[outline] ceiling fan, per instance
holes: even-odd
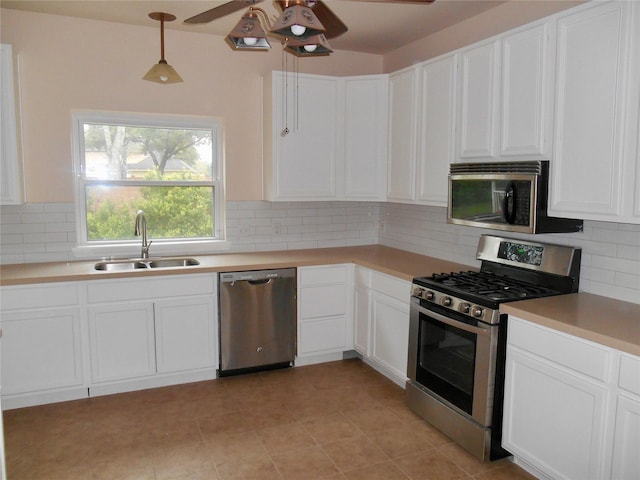
[[[306,6],[311,9],[317,18],[326,30],[324,34],[327,39],[338,37],[348,31],[348,27],[331,11],[324,1],[320,0],[276,0],[275,2],[283,11],[288,7],[295,4],[301,4]],[[203,12],[185,20],[184,23],[189,24],[198,24],[207,23],[240,10],[250,7],[264,0],[232,0],[222,5]],[[389,3],[431,3],[436,0],[359,0],[362,1],[379,1]]]

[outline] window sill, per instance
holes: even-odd
[[[150,256],[196,255],[197,254],[213,254],[231,250],[231,242],[223,240],[209,240],[207,241],[181,242],[152,242],[150,249]],[[131,243],[129,244],[89,245],[78,246],[72,249],[73,255],[79,259],[96,259],[123,258],[127,257],[136,258],[140,257],[141,247],[141,243]]]

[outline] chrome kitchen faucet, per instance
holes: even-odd
[[[149,259],[149,248],[152,242],[147,240],[147,224],[145,215],[143,210],[139,210],[136,215],[135,223],[135,227],[134,236],[142,236],[141,254],[141,258],[145,259]]]

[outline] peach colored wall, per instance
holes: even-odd
[[[499,4],[495,7],[481,14],[466,20],[458,24],[425,37],[402,48],[389,53],[384,56],[383,71],[387,73],[415,64],[501,33],[585,2],[587,0],[515,0]]]
[[[26,201],[31,202],[72,202],[74,198],[71,135],[71,110],[88,109],[215,116],[224,120],[225,134],[227,199],[232,200],[260,200],[262,195],[261,96],[261,77],[273,70],[281,69],[281,51],[278,47],[269,52],[233,52],[222,37],[170,30],[165,31],[166,57],[186,81],[180,84],[161,85],[141,80],[142,75],[159,59],[159,29],[157,25],[144,27],[1,9],[1,42],[11,44],[18,60],[21,95],[23,160],[26,182]],[[381,73],[382,56],[336,52],[329,57],[300,59],[300,71],[336,75],[349,75]]]

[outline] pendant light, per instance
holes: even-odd
[[[326,56],[333,52],[324,34],[320,34],[312,36],[305,40],[302,40],[294,38],[287,38],[285,44],[285,51],[293,54],[299,57],[316,56]]]
[[[266,32],[262,27],[257,13],[262,11],[266,21],[268,22],[268,18],[261,9],[250,7],[233,30],[229,34],[227,38],[236,49],[257,50],[266,50],[270,49],[270,45],[266,38]]]
[[[156,64],[147,72],[142,79],[162,84],[177,83],[183,82],[183,80],[173,67],[167,63],[164,57],[164,21],[173,21],[177,18],[172,14],[160,12],[151,12],[148,17],[161,22],[161,57],[160,61]]]
[[[297,0],[294,4],[286,8],[282,13],[271,30],[272,33],[285,37],[304,40],[314,35],[323,34],[326,30],[325,28],[310,8],[302,0]]]

